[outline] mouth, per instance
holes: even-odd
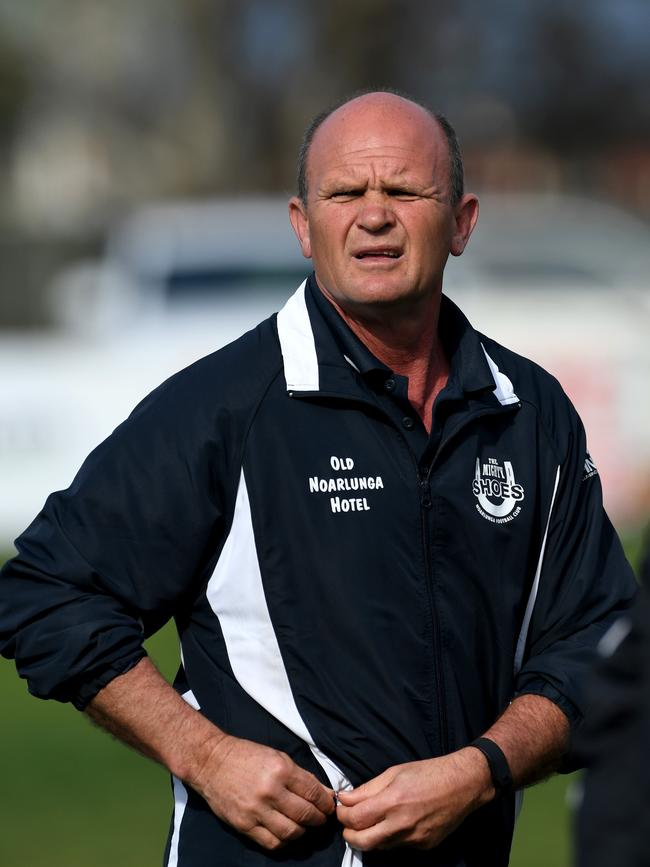
[[[402,249],[395,247],[369,247],[358,250],[353,254],[354,258],[360,261],[372,261],[376,262],[383,261],[393,261],[401,258],[403,254]]]

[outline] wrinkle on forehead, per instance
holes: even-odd
[[[326,174],[332,171],[337,171],[361,174],[369,170],[387,172],[391,174],[397,174],[401,175],[410,172],[417,171],[419,165],[430,166],[432,161],[423,159],[417,163],[404,157],[404,155],[391,156],[384,153],[375,155],[365,153],[353,155],[348,159],[341,155],[333,155],[332,161],[324,161],[321,170],[321,174]]]
[[[362,159],[367,158],[382,159],[411,159],[415,156],[424,159],[438,158],[446,152],[446,142],[440,142],[439,138],[432,136],[401,135],[401,142],[393,143],[387,140],[388,136],[385,132],[373,137],[365,132],[360,136],[356,136],[350,141],[350,136],[346,137],[343,133],[338,136],[323,136],[313,142],[312,149],[315,159],[327,159],[331,156],[336,159]],[[364,139],[363,144],[357,143],[360,137]],[[327,138],[332,139],[328,143]]]
[[[392,146],[382,143],[375,146],[369,146],[353,148],[346,148],[342,145],[334,145],[326,151],[326,155],[332,154],[342,159],[362,160],[366,158],[379,159],[399,159],[404,160],[413,157],[414,147],[396,145]],[[423,153],[420,149],[419,154]]]

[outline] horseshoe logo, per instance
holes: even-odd
[[[473,490],[482,509],[488,514],[496,518],[503,518],[511,514],[517,502],[523,499],[523,489],[516,482],[512,464],[508,461],[504,461],[503,468],[505,479],[484,479],[481,474],[480,462],[477,457],[476,464],[475,478]],[[502,498],[502,503],[494,504],[488,497],[488,493],[494,498]]]

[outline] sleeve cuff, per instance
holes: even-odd
[[[118,676],[126,673],[131,669],[142,659],[147,656],[146,652],[143,648],[139,648],[139,652],[123,660],[119,660],[98,672],[94,672],[92,678],[81,683],[77,682],[70,691],[69,701],[79,710],[83,711],[100,690]]]
[[[544,697],[555,703],[563,712],[567,717],[572,729],[580,723],[582,719],[582,713],[573,702],[549,682],[542,678],[535,678],[526,683],[523,687],[516,692],[515,697],[526,694],[539,695]]]

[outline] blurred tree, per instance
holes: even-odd
[[[4,152],[12,141],[15,130],[29,92],[29,84],[25,73],[26,65],[25,59],[0,29],[0,147]]]
[[[606,150],[616,143],[626,139],[636,141],[650,136],[650,114],[647,101],[650,70],[650,53],[636,56],[631,52],[626,63],[622,63],[620,53],[614,50],[609,15],[585,15],[585,3],[560,6],[556,3],[550,3],[537,9],[537,14],[529,18],[525,39],[529,47],[530,61],[528,80],[519,95],[518,105],[524,129],[531,137],[565,153],[589,154]],[[619,33],[618,45],[621,49],[625,33]],[[650,15],[646,15],[646,23],[650,28]]]

